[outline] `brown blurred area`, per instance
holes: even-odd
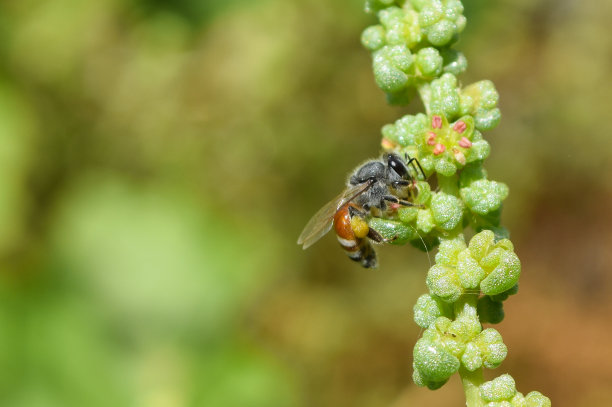
[[[381,247],[379,270],[363,270],[348,260],[331,235],[304,252],[294,241],[312,213],[342,190],[346,175],[359,163],[378,154],[381,126],[422,108],[418,102],[401,109],[388,106],[372,78],[369,54],[359,45],[360,32],[375,20],[363,13],[361,0],[246,1],[150,0],[24,0],[0,4],[0,260],[0,405],[13,407],[56,406],[355,406],[461,406],[465,399],[457,377],[436,392],[414,386],[412,379],[412,348],[421,333],[411,318],[414,301],[424,292],[429,256],[413,248]],[[611,138],[612,4],[608,1],[503,1],[465,0],[467,26],[457,46],[468,57],[469,69],[460,78],[464,84],[490,78],[498,88],[503,119],[496,129],[484,135],[493,149],[486,163],[490,177],[511,187],[502,215],[523,265],[519,292],[505,303],[506,319],[497,326],[510,350],[506,361],[488,377],[510,372],[520,392],[541,391],[557,406],[611,406],[612,354],[608,339],[612,286],[612,145]]]

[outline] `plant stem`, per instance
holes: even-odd
[[[458,196],[460,195],[459,190],[458,174],[454,174],[450,176],[445,176],[441,174],[437,174],[438,183],[438,187],[439,187],[441,191],[447,194]]]
[[[479,368],[472,372],[469,371],[462,366],[459,370],[460,375],[466,398],[466,407],[482,407],[483,405],[482,400],[480,396],[479,387],[484,381],[483,376],[483,369]]]
[[[482,400],[480,396],[479,387],[484,381],[483,374],[483,369],[479,368],[472,372],[461,366],[459,372],[462,382],[466,398],[466,407],[479,407],[483,406]],[[456,319],[462,318],[474,318],[478,319],[477,308],[478,295],[474,294],[468,294],[462,296],[455,304],[455,313]]]
[[[417,85],[417,90],[424,106],[426,114],[429,115],[431,114],[430,104],[431,98],[431,88],[429,83],[427,82],[423,82]]]

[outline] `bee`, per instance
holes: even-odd
[[[359,262],[365,268],[375,268],[377,264],[376,252],[369,240],[382,243],[394,240],[384,238],[376,231],[368,226],[367,219],[368,215],[373,213],[379,216],[390,209],[400,206],[420,206],[407,200],[412,196],[412,191],[416,178],[409,171],[410,164],[418,176],[417,165],[425,180],[425,175],[417,159],[406,156],[405,163],[398,154],[389,153],[383,155],[381,159],[367,161],[356,169],[349,178],[347,187],[342,193],[322,207],[308,222],[299,237],[297,243],[303,245],[303,249],[307,249],[327,233],[333,226],[338,240],[350,259]]]

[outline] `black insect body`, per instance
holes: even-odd
[[[387,241],[377,232],[368,226],[366,217],[373,211],[382,212],[388,210],[388,203],[401,206],[416,206],[412,202],[405,200],[413,194],[411,190],[416,179],[410,173],[409,168],[410,164],[417,174],[415,162],[425,178],[424,173],[417,160],[413,158],[404,163],[399,155],[391,153],[383,155],[382,160],[371,160],[358,167],[349,179],[348,186],[341,194],[321,208],[309,221],[302,232],[298,240],[298,244],[302,244],[304,249],[308,248],[328,232],[333,224],[339,242],[352,260],[359,261],[364,268],[377,267],[376,255],[370,241],[383,242]]]
[[[416,178],[411,175],[407,165],[416,163],[424,178],[425,176],[416,158],[410,158],[406,165],[399,155],[392,153],[383,155],[383,161],[377,160],[368,161],[356,170],[349,180],[349,184],[353,186],[357,186],[369,183],[371,184],[364,192],[355,198],[354,202],[360,205],[366,211],[374,207],[382,211],[387,210],[387,203],[393,203],[405,206],[414,206],[414,204],[401,198],[408,198],[410,195],[409,187],[412,187]]]

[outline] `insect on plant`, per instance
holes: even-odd
[[[359,262],[365,268],[375,268],[377,264],[376,253],[370,242],[385,243],[394,240],[385,238],[373,228],[368,226],[367,219],[371,214],[377,215],[394,210],[401,206],[421,206],[408,200],[413,197],[415,189],[415,181],[418,176],[417,166],[424,179],[425,175],[417,159],[406,156],[406,162],[397,154],[389,152],[378,159],[368,161],[357,168],[349,178],[348,187],[339,195],[323,206],[308,222],[297,241],[305,250],[327,233],[333,226],[338,240],[350,259]],[[416,175],[411,174],[409,168],[413,169]]]

